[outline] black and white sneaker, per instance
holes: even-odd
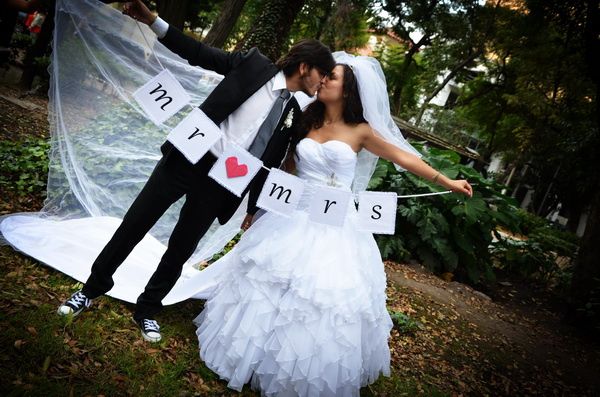
[[[155,343],[161,341],[160,327],[156,321],[152,319],[143,319],[138,321],[134,319],[134,320],[140,329],[142,335],[145,340],[151,342]]]
[[[75,316],[82,312],[83,310],[87,308],[92,304],[92,299],[87,298],[80,290],[76,292],[57,309],[57,314],[61,316],[66,316],[70,315]]]

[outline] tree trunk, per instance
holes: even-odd
[[[203,42],[214,47],[222,48],[234,27],[238,19],[247,0],[231,0],[229,1],[225,1],[219,14],[207,35],[204,39]]]
[[[425,44],[430,42],[430,38],[429,35],[425,35],[416,43],[411,41],[411,45],[409,49],[405,52],[404,60],[401,71],[399,73],[399,78],[394,86],[393,101],[394,106],[396,115],[400,115],[401,108],[402,102],[402,93],[403,87],[407,79],[407,75],[411,65],[414,61],[414,56],[420,49]]]
[[[575,260],[573,277],[571,287],[571,299],[567,315],[568,320],[582,328],[590,329],[595,325],[600,327],[600,308],[595,308],[595,317],[591,312],[587,312],[582,310],[587,304],[591,303],[594,292],[596,295],[596,299],[600,300],[600,244],[597,243],[600,241],[600,189],[597,188],[595,198],[592,204],[585,232],[582,238],[579,253]]]
[[[184,26],[185,19],[188,10],[189,0],[157,0],[157,11],[161,18],[178,29],[183,30]]]
[[[453,68],[442,82],[425,100],[419,111],[415,124],[415,126],[419,126],[424,113],[428,106],[430,101],[442,90],[455,75],[469,63],[473,61],[473,60],[482,53],[480,51],[476,51]]]
[[[567,319],[579,326],[593,332],[598,330],[593,327],[600,328],[600,307],[594,308],[595,312],[587,311],[582,311],[586,304],[591,304],[593,299],[600,304],[600,244],[597,244],[600,240],[600,180],[596,182],[595,196],[592,201],[586,229],[581,241],[579,252],[575,262],[571,287],[570,302],[567,314]],[[600,39],[600,21],[599,0],[592,0],[588,2],[584,38],[586,61],[588,65],[588,74],[596,86],[596,118],[597,126],[600,125],[600,104],[598,100],[600,96],[600,60],[597,49]]]
[[[10,45],[12,36],[16,25],[18,12],[19,11],[6,8],[0,6],[0,10],[3,15],[0,22],[0,46],[5,47],[9,47]]]
[[[317,26],[317,30],[315,34],[315,39],[320,40],[321,40],[324,31],[327,25],[327,23],[330,17],[333,10],[333,2],[329,1],[327,3],[326,1],[323,17],[319,18]]]
[[[52,39],[54,27],[55,4],[52,0],[48,6],[48,12],[41,27],[40,33],[33,44],[28,50],[23,61],[23,72],[18,85],[23,89],[30,90],[36,73],[35,58],[41,57],[45,55]]]
[[[250,29],[242,40],[236,45],[236,50],[247,50],[253,47],[257,47],[265,55],[275,62],[278,59],[286,46],[291,26],[306,0],[294,0],[290,1],[276,0],[267,0],[261,13],[253,22]]]

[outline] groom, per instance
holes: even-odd
[[[222,130],[225,142],[218,143],[194,166],[168,141],[160,147],[163,155],[144,187],[125,215],[120,226],[94,262],[91,273],[82,290],[76,292],[58,308],[59,315],[76,315],[91,305],[93,299],[108,292],[114,285],[112,275],[144,236],[171,205],[185,195],[186,200],[169,240],[167,249],[144,291],[138,298],[133,317],[146,341],[157,342],[161,340],[160,328],[154,317],[162,308],[162,300],[172,288],[179,277],[184,263],[194,251],[198,243],[216,218],[222,225],[229,220],[242,201],[209,177],[208,173],[228,141],[238,144],[260,159],[266,167],[279,167],[285,156],[301,111],[297,101],[289,92],[302,91],[312,97],[317,91],[323,78],[334,66],[334,60],[328,48],[316,40],[303,40],[292,47],[287,55],[274,64],[254,47],[246,52],[226,52],[195,41],[150,12],[141,0],[126,3],[123,12],[140,22],[148,24],[165,46],[192,64],[221,74],[225,77],[199,107]],[[251,190],[247,214],[253,215],[257,209],[255,204],[267,174],[263,169],[245,191]],[[291,114],[292,125],[283,121]]]

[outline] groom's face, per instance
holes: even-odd
[[[318,93],[318,100],[324,102],[328,102],[335,101],[343,99],[343,87],[344,67],[341,65],[337,65],[328,76],[324,79],[320,89]]]
[[[314,96],[321,86],[322,83],[326,76],[326,72],[320,70],[316,67],[311,67],[306,64],[300,64],[300,75],[301,79],[302,91],[307,95],[311,97]]]

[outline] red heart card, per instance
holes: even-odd
[[[225,162],[226,168],[227,177],[230,178],[240,177],[244,176],[248,174],[248,166],[244,164],[238,164],[238,158],[234,156],[227,158]]]

